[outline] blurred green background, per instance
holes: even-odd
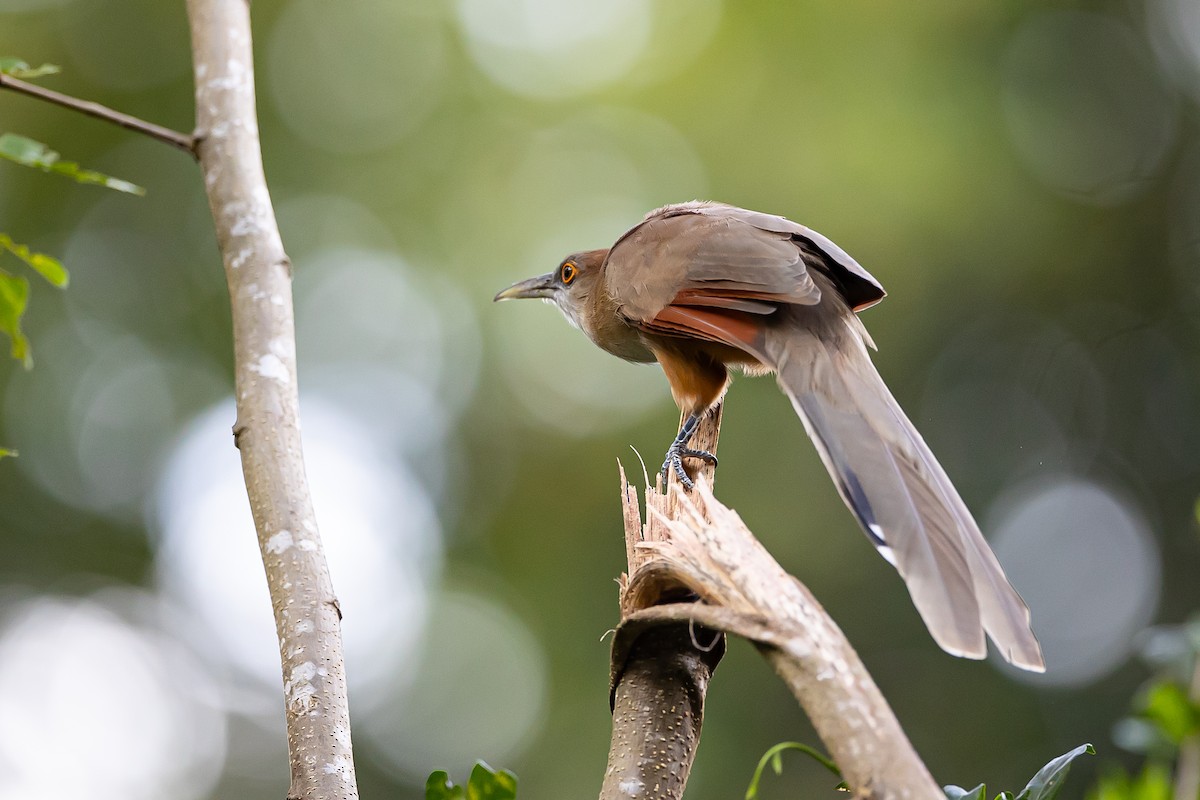
[[[1199,604],[1200,549],[1193,509],[1200,481],[1200,344],[1200,6],[1193,1],[925,3],[587,0],[258,0],[253,4],[261,125],[268,178],[294,268],[307,465],[343,611],[362,794],[410,798],[433,768],[464,777],[474,757],[517,771],[527,797],[589,796],[600,783],[609,733],[606,632],[617,620],[615,577],[624,569],[615,461],[639,474],[636,450],[656,464],[678,418],[660,372],[606,357],[546,307],[489,302],[500,287],[554,267],[566,252],[607,245],[654,206],[705,197],[791,217],[833,238],[882,282],[891,296],[863,317],[881,348],[875,362],[958,486],[1029,604],[1050,666],[1042,678],[944,655],[926,634],[898,578],[855,528],[786,401],[770,380],[737,380],[727,402],[717,491],[844,626],[939,782],[1018,789],[1042,762],[1086,740],[1098,745],[1074,791],[1104,762],[1124,759],[1109,733],[1147,672],[1130,653],[1147,624],[1180,621]],[[233,443],[228,300],[198,171],[185,156],[162,145],[13,94],[1,94],[0,129],[32,137],[85,164],[146,186],[143,200],[0,164],[0,231],[64,260],[73,278],[65,293],[36,283],[27,322],[36,368],[0,364],[0,443],[22,451],[0,467],[0,798],[279,798],[287,780],[279,675],[269,608]],[[0,54],[64,66],[44,84],[185,131],[192,126],[189,46],[183,3],[154,0],[0,0]],[[750,647],[735,645],[714,679],[690,798],[739,797],[765,748],[782,739],[816,741],[801,712]],[[828,775],[799,760],[764,784],[762,797],[828,796]]]

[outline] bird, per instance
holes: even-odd
[[[788,218],[698,199],[654,209],[607,248],[581,251],[564,258],[555,271],[522,281],[496,294],[495,301],[537,297],[556,305],[567,320],[603,350],[628,362],[660,364],[685,420],[667,452],[662,475],[674,470],[684,487],[693,487],[681,460],[690,457],[717,463],[714,454],[687,446],[702,417],[722,400],[735,369],[750,375],[774,374],[816,448],[843,501],[880,554],[897,569],[933,639],[945,652],[967,658],[984,659],[989,637],[1002,657],[1016,667],[1040,673],[1046,668],[1028,608],[1007,577],[963,500],[874,367],[868,349],[877,349],[857,313],[881,301],[887,295],[878,281],[830,239]]]

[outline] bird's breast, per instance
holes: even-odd
[[[601,294],[589,304],[588,313],[582,315],[580,321],[582,330],[598,347],[613,355],[628,361],[639,363],[647,363],[655,361],[655,356],[646,345],[640,331],[629,323],[612,302]]]
[[[639,363],[647,363],[655,361],[655,356],[647,346],[640,332],[622,321],[609,325],[602,325],[592,330],[584,330],[595,344],[608,353],[628,361]]]

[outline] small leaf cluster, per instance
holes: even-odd
[[[434,771],[426,781],[425,800],[515,800],[517,780],[513,773],[503,770],[494,770],[484,762],[478,761],[473,769],[466,785],[456,785],[451,781],[446,771]]]
[[[62,70],[57,65],[49,64],[43,64],[37,67],[32,67],[26,62],[20,59],[12,57],[0,57],[0,73],[24,80],[30,80],[50,75],[57,74]]]
[[[1159,763],[1147,763],[1139,775],[1133,776],[1120,770],[1111,772],[1101,777],[1097,784],[1087,795],[1088,800],[1171,800],[1173,793],[1169,768]]]
[[[1075,759],[1085,754],[1094,755],[1095,751],[1091,744],[1084,744],[1052,760],[1039,770],[1020,793],[1015,795],[1008,791],[1001,792],[996,796],[996,800],[1054,800],[1058,795],[1069,772],[1071,764]],[[969,791],[957,786],[949,785],[942,788],[949,800],[987,800],[986,786],[981,784]]]
[[[80,183],[95,185],[142,196],[146,190],[135,184],[84,168],[75,162],[62,160],[58,153],[40,142],[12,133],[1,133],[0,138],[0,158],[23,166],[66,177]],[[28,306],[30,289],[28,278],[12,273],[0,267],[0,330],[11,342],[11,356],[29,369],[32,365],[30,342],[20,326]],[[9,255],[14,256],[55,286],[64,289],[69,281],[67,271],[59,261],[51,256],[31,250],[27,245],[17,242],[8,233],[0,232],[0,263]],[[0,57],[0,74],[25,81],[59,73],[59,67],[47,63],[33,68],[29,63],[15,57]],[[0,449],[0,457],[15,455],[14,451]]]
[[[1182,625],[1151,628],[1144,633],[1140,649],[1142,658],[1155,672],[1134,697],[1132,715],[1120,721],[1114,728],[1113,739],[1121,748],[1146,756],[1141,772],[1131,774],[1117,768],[1102,776],[1088,796],[1089,800],[1166,800],[1173,795],[1171,764],[1175,764],[1183,747],[1200,748],[1200,703],[1194,695],[1200,673],[1200,616]]]
[[[1136,694],[1133,703],[1133,714],[1117,724],[1113,732],[1114,740],[1124,749],[1160,759],[1173,759],[1183,741],[1200,733],[1200,706],[1190,694],[1200,655],[1200,616],[1183,625],[1154,627],[1144,633],[1140,649],[1142,658],[1154,671],[1154,675]]]
[[[111,189],[141,196],[145,194],[145,189],[133,183],[112,177],[96,171],[85,169],[75,162],[61,160],[60,154],[42,143],[26,137],[10,133],[0,134],[0,158],[29,167],[70,178],[79,183],[105,186]]]
[[[7,335],[11,342],[11,355],[29,368],[32,364],[29,342],[21,328],[21,319],[28,305],[29,282],[24,276],[12,274],[0,268],[0,331]],[[11,253],[56,286],[62,288],[68,284],[68,275],[62,264],[51,256],[33,251],[25,245],[15,242],[8,234],[0,233],[0,254]]]
[[[1015,795],[1009,792],[1001,792],[995,800],[1055,800],[1068,774],[1072,761],[1084,754],[1094,755],[1095,751],[1091,744],[1084,744],[1052,760],[1039,770],[1020,793]],[[756,800],[759,783],[766,766],[770,765],[777,775],[782,772],[781,753],[787,750],[795,750],[807,754],[839,778],[842,774],[833,761],[810,746],[794,742],[784,742],[771,747],[761,758],[745,796],[747,800]],[[987,800],[987,790],[983,783],[969,790],[951,784],[942,788],[949,800]],[[842,783],[836,788],[845,789],[846,785]],[[1114,798],[1103,798],[1099,800],[1117,800]]]

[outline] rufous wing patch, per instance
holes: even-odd
[[[640,325],[647,330],[679,336],[690,337],[721,343],[749,352],[759,351],[762,332],[762,318],[757,314],[749,314],[740,311],[668,305],[652,319]]]
[[[677,293],[672,304],[679,306],[695,306],[721,308],[755,314],[769,315],[778,309],[778,298],[766,293],[758,293],[749,291],[725,290],[718,293],[697,289],[686,289]]]

